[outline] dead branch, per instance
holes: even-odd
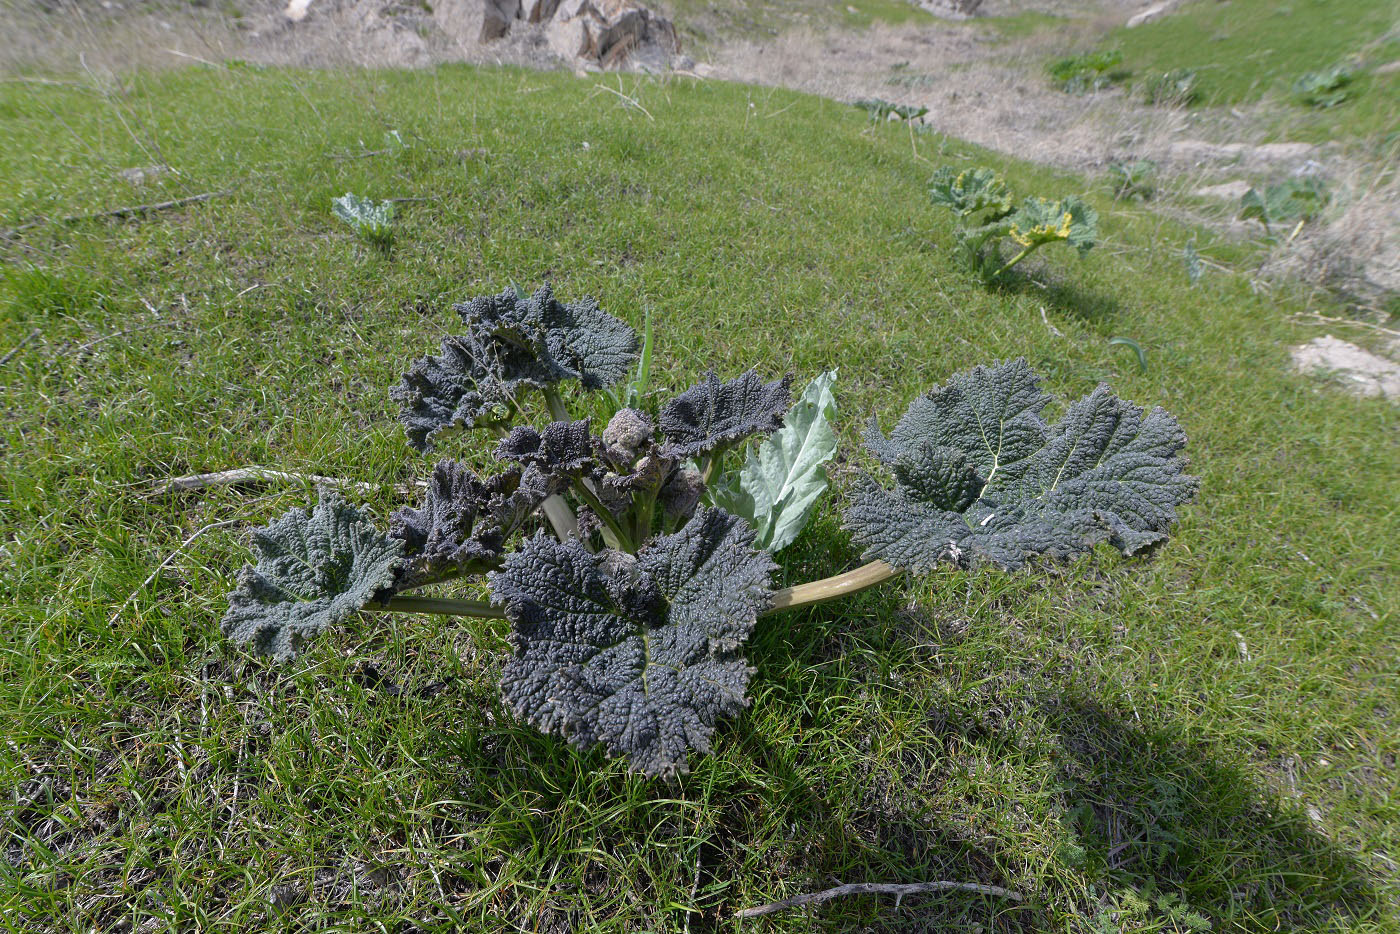
[[[124,207],[88,214],[64,216],[61,220],[65,223],[74,223],[79,221],[112,217],[124,217],[172,209],[195,203],[203,202],[232,194],[232,188],[219,191],[209,192],[163,202]]]
[[[987,884],[944,881],[901,884],[855,883],[842,885],[816,893],[796,896],[761,906],[739,910],[735,914],[736,918],[756,917],[807,904],[813,904],[848,895],[867,894],[892,894],[896,896],[896,908],[904,896],[945,891],[962,891],[1005,898],[1017,902],[1024,900],[1024,896],[1017,892],[1001,887]]]
[[[59,218],[57,222],[67,224],[111,217],[127,217],[172,209],[229,195],[233,189],[227,189],[219,191],[204,193],[168,201],[124,207],[94,213],[69,215]],[[20,225],[0,233],[0,238],[13,240],[17,234],[43,224],[46,218]]]
[[[1315,312],[1293,314],[1291,317],[1301,323],[1331,325],[1355,326],[1370,329],[1394,338],[1400,338],[1400,331],[1388,328],[1363,320],[1323,315]]]
[[[39,329],[33,330],[14,347],[0,358],[0,366],[3,366],[16,356],[21,350],[41,334]]]
[[[205,532],[233,524],[242,520],[236,519],[229,519],[203,526],[191,535],[154,570],[127,598],[111,617],[109,624],[115,624],[121,615],[137,596],[177,557],[191,544]]]
[[[378,484],[326,476],[281,471],[259,467],[244,467],[229,470],[176,477],[153,482],[148,489],[149,495],[162,495],[178,492],[189,492],[217,486],[262,482],[285,482],[333,487],[337,489],[349,490],[366,495],[377,493],[383,488]],[[414,495],[417,490],[413,487],[395,487],[403,495]],[[420,482],[415,487],[426,486]]]

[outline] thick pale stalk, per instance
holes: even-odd
[[[496,619],[506,619],[503,610],[496,608],[486,601],[399,595],[391,598],[386,606],[372,601],[363,608],[368,611],[383,612],[416,613]]]
[[[762,615],[768,615],[805,606],[818,604],[854,594],[884,582],[902,572],[881,561],[876,560],[844,574],[779,590],[774,594],[771,607]]]
[[[541,510],[560,541],[578,537],[578,523],[575,515],[567,502],[557,494],[546,499],[541,505]],[[497,425],[492,427],[497,437],[504,438],[507,434],[503,425]],[[564,402],[555,394],[554,399],[562,406]]]
[[[994,273],[992,278],[999,277],[1017,264],[1032,252],[1039,244],[1033,244],[1026,247],[1017,254],[1008,262]]]

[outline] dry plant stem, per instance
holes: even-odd
[[[182,476],[153,482],[148,489],[153,496],[176,492],[194,491],[216,486],[258,482],[276,482],[305,483],[352,491],[367,495],[377,493],[383,488],[377,484],[319,475],[280,471],[259,467],[245,467],[222,471]],[[409,495],[415,492],[414,487],[395,487],[398,492]],[[426,486],[420,482],[415,487]]]
[[[504,611],[493,607],[488,601],[398,595],[391,598],[387,604],[382,604],[372,601],[363,608],[368,611],[381,612],[415,613],[471,617],[491,619],[506,619]]]
[[[904,896],[948,891],[962,891],[1004,898],[1019,902],[1025,898],[1020,893],[998,886],[984,884],[943,881],[900,884],[856,883],[843,885],[812,894],[798,896],[761,906],[737,911],[733,917],[740,918],[758,917],[801,905],[817,903],[846,895],[867,894],[892,894],[896,896],[896,906]]]
[[[876,560],[851,571],[831,577],[782,589],[774,594],[771,606],[762,616],[825,602],[854,594],[882,583],[902,573],[881,560]]]
[[[88,214],[68,215],[60,218],[59,222],[68,224],[82,221],[114,217],[118,218],[176,208],[213,199],[231,194],[233,189],[226,189],[163,202],[124,207]],[[44,221],[40,220],[21,225],[4,232],[2,236],[6,239],[13,239],[14,235],[23,231],[40,225]]]
[[[771,607],[761,615],[766,616],[785,611],[818,604],[854,594],[882,583],[902,573],[884,562],[877,560],[840,575],[775,591]],[[398,595],[385,604],[371,602],[365,606],[365,610],[387,612],[424,613],[506,619],[504,612],[483,601]]]

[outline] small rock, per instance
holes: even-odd
[[[306,896],[304,892],[295,885],[273,885],[268,894],[269,906],[275,909],[285,909],[296,905],[305,900]]]
[[[1213,197],[1231,200],[1239,200],[1252,186],[1245,180],[1233,180],[1224,183],[1202,187],[1195,191],[1196,196]]]
[[[1358,395],[1400,400],[1400,364],[1376,355],[1354,344],[1327,335],[1294,348],[1291,355],[1299,371],[1330,376],[1338,379],[1352,392]]]
[[[142,185],[146,182],[168,172],[169,168],[161,164],[142,167],[132,167],[120,170],[118,176],[133,185]]]
[[[1160,18],[1176,6],[1176,0],[1162,0],[1162,2],[1155,3],[1131,17],[1125,24],[1127,28],[1133,28]]]

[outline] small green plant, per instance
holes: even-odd
[[[1319,109],[1326,109],[1336,106],[1346,100],[1350,95],[1350,86],[1355,76],[1346,67],[1338,65],[1327,69],[1305,73],[1296,80],[1292,89],[1295,98],[1301,103]]]
[[[1148,76],[1142,83],[1141,88],[1145,102],[1152,105],[1180,107],[1190,106],[1200,101],[1200,93],[1197,82],[1197,73],[1194,69],[1180,68]]]
[[[351,192],[333,200],[333,210],[336,216],[349,225],[362,240],[379,249],[387,250],[392,246],[393,238],[392,222],[394,215],[393,202],[385,201],[377,204],[370,199],[359,197]]]
[[[1182,254],[1183,262],[1189,281],[1193,287],[1198,283],[1204,273],[1204,262],[1196,246],[1194,238],[1186,243]]]
[[[877,98],[867,98],[854,101],[853,105],[867,112],[872,123],[884,121],[894,118],[908,122],[919,118],[928,113],[928,108],[900,104]]]
[[[1109,164],[1109,173],[1113,183],[1115,200],[1149,200],[1155,195],[1157,164],[1149,160],[1135,160],[1133,161],[1116,161]]]
[[[980,167],[959,171],[949,165],[939,169],[931,181],[930,194],[934,203],[952,210],[962,225],[956,234],[960,249],[968,266],[989,281],[996,279],[1042,246],[1058,242],[1069,243],[1083,256],[1094,246],[1097,238],[1097,212],[1080,198],[1068,196],[1053,200],[1040,197],[1028,197],[1015,208],[1012,193],[1001,177],[991,169]],[[1021,249],[1007,262],[1001,261],[1001,242],[1009,238]]]
[[[1239,219],[1256,219],[1264,226],[1266,234],[1272,236],[1272,225],[1295,222],[1300,225],[1317,217],[1330,200],[1325,185],[1316,177],[1288,178],[1281,182],[1267,185],[1262,191],[1253,187],[1241,197]]]
[[[1085,93],[1100,90],[1128,78],[1129,72],[1119,67],[1123,60],[1122,52],[1118,50],[1102,50],[1063,58],[1051,62],[1047,67],[1048,74],[1061,90],[1071,93]]]

